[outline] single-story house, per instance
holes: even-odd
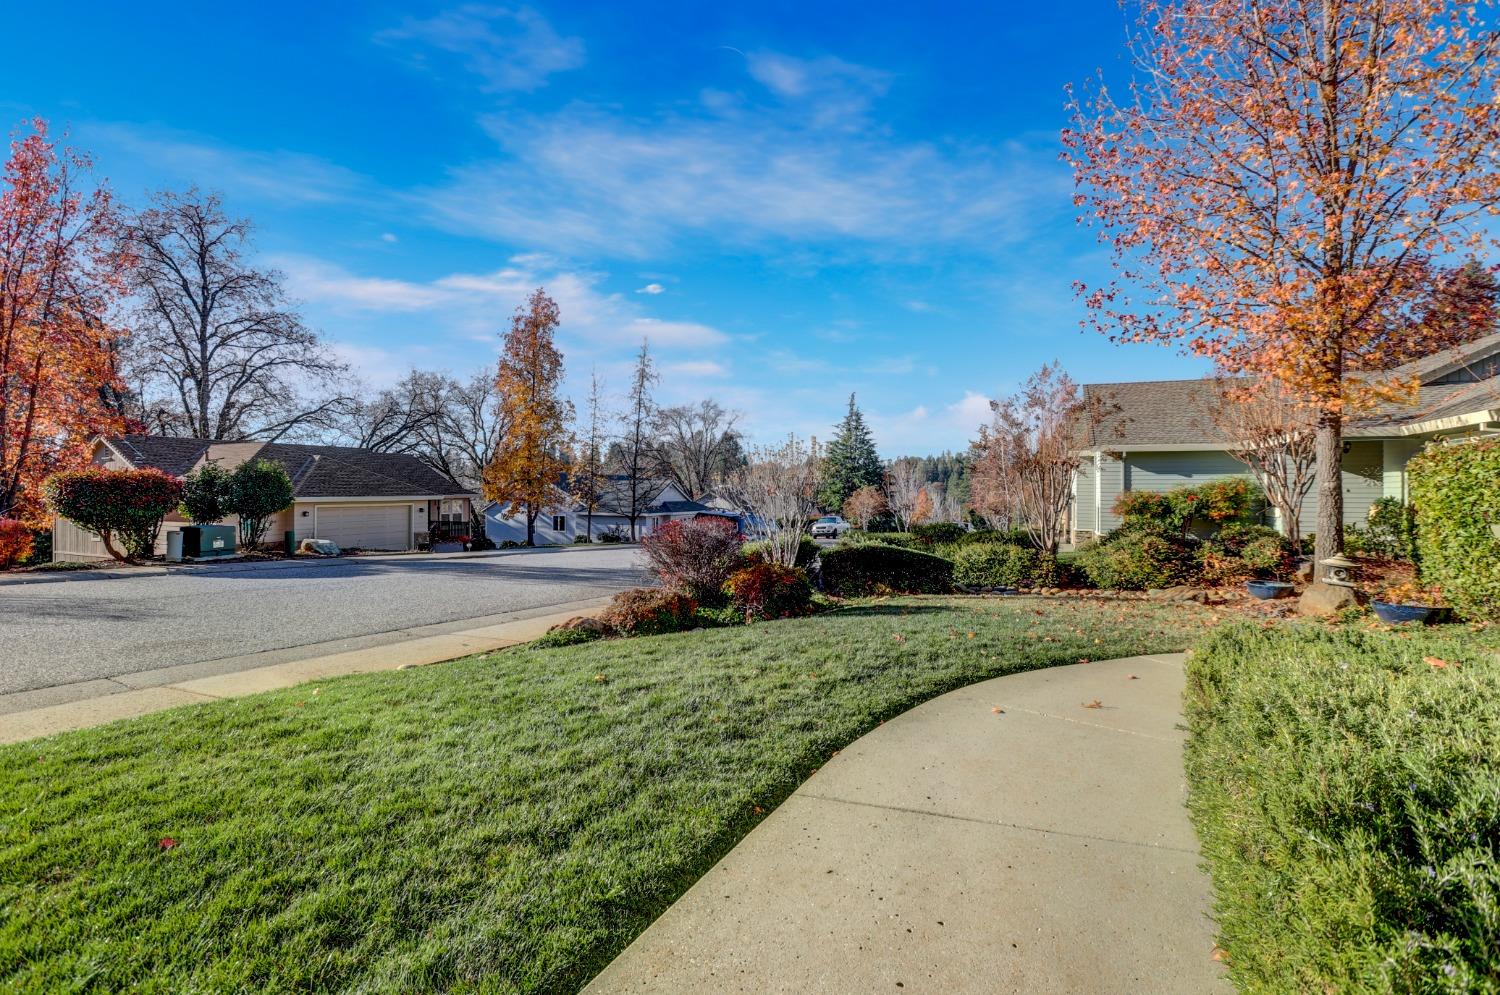
[[[433,522],[472,522],[474,493],[414,456],[346,447],[246,441],[235,442],[127,434],[121,437],[94,440],[92,462],[113,469],[155,468],[180,478],[205,462],[215,462],[228,471],[252,459],[267,459],[284,466],[293,483],[294,503],[274,517],[267,532],[268,541],[280,541],[288,531],[296,538],[327,538],[344,547],[378,550],[410,550],[426,540]],[[60,518],[54,524],[54,556],[60,560],[109,559],[99,538]],[[174,513],[168,517],[158,541],[158,554],[166,551],[166,535],[189,523]]]
[[[636,523],[636,538],[648,535],[667,522],[706,516],[722,517],[739,522],[737,511],[688,499],[676,485],[660,481],[642,483],[645,502]],[[569,544],[585,532],[590,520],[583,506],[566,491],[565,482],[554,489],[554,501],[541,510],[534,527],[534,543],[539,544]],[[591,536],[597,541],[606,532],[630,535],[628,478],[614,476],[609,479],[593,512]],[[486,535],[497,544],[505,541],[526,542],[526,518],[524,512],[506,514],[506,504],[498,501],[489,503],[484,512]]]
[[[1213,381],[1204,379],[1084,385],[1085,398],[1100,398],[1111,413],[1089,429],[1082,449],[1083,465],[1073,474],[1070,531],[1074,542],[1107,532],[1121,523],[1111,509],[1121,493],[1134,490],[1164,491],[1226,477],[1252,477],[1247,467],[1230,455],[1212,424],[1211,410],[1220,398]],[[1408,498],[1406,463],[1426,445],[1440,439],[1500,433],[1500,336],[1499,332],[1392,370],[1392,375],[1421,382],[1416,399],[1410,403],[1386,403],[1346,425],[1343,462],[1345,524],[1362,524],[1377,498]],[[1301,531],[1315,530],[1318,498],[1315,486],[1302,503]]]

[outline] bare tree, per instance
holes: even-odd
[[[744,461],[736,425],[739,415],[727,411],[712,400],[703,400],[697,404],[658,409],[652,418],[653,450],[657,474],[674,484],[690,499],[696,499],[724,479]]]
[[[894,460],[886,471],[885,484],[885,496],[888,509],[895,519],[899,531],[907,531],[916,518],[922,501],[926,483],[919,460],[911,457]]]
[[[423,432],[448,416],[449,393],[458,385],[442,374],[414,370],[398,383],[375,394],[370,400],[352,399],[336,419],[335,434],[342,443],[373,451],[425,455],[427,440]]]
[[[632,541],[636,540],[637,522],[648,501],[654,496],[651,475],[654,469],[653,442],[651,430],[655,408],[650,391],[658,379],[649,351],[647,342],[643,340],[636,362],[627,396],[627,408],[622,414],[622,432],[615,451],[618,468],[624,476],[621,488],[622,510],[630,523],[630,536]]]
[[[495,374],[491,371],[481,371],[466,382],[449,381],[444,395],[441,416],[420,427],[417,434],[421,441],[417,454],[436,468],[468,487],[478,489],[482,481],[482,471],[492,460],[505,431],[505,422],[500,407]]]
[[[1021,520],[1020,501],[1018,494],[1018,481],[1014,472],[1017,464],[1012,451],[1013,440],[1006,434],[992,431],[990,426],[980,425],[978,439],[971,444],[971,508],[986,524],[995,529],[1012,529]]]
[[[129,246],[139,261],[130,282],[137,302],[131,360],[143,390],[141,402],[145,410],[160,410],[159,422],[187,436],[214,439],[257,438],[268,442],[327,418],[350,398],[328,388],[347,372],[320,337],[306,326],[287,303],[278,272],[250,267],[245,257],[252,231],[249,221],[227,217],[218,196],[191,190],[185,193],[159,192],[129,226]]]
[[[1030,527],[1033,542],[1043,551],[1056,554],[1070,502],[1073,476],[1081,463],[1079,434],[1102,421],[1111,406],[1102,398],[1088,398],[1074,381],[1055,364],[1042,367],[1025,381],[1020,392],[1001,401],[990,403],[995,416],[988,432],[981,435],[981,444],[995,454],[1006,492],[1011,496],[1023,522]]]
[[[586,401],[587,413],[577,456],[570,471],[570,489],[573,496],[584,509],[586,520],[586,537],[593,542],[592,518],[608,479],[605,467],[605,424],[609,416],[604,407],[603,382],[594,370],[591,374],[589,394]]]
[[[812,520],[819,515],[817,494],[822,472],[822,459],[816,441],[808,444],[790,435],[783,444],[753,449],[749,455],[747,464],[733,476],[733,487],[742,504],[753,513],[767,533],[768,559],[789,567],[794,567],[802,537]]]
[[[1272,380],[1220,380],[1215,383],[1216,403],[1210,408],[1210,417],[1231,455],[1248,467],[1272,504],[1277,510],[1288,538],[1297,550],[1301,549],[1300,520],[1303,503],[1316,480],[1316,414],[1310,406],[1298,403],[1280,386]]]

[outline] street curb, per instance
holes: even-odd
[[[306,566],[321,566],[345,563],[406,561],[417,563],[587,551],[596,551],[602,548],[634,548],[633,544],[595,544],[447,553],[398,553],[283,560],[189,564],[159,564],[129,568],[102,568],[0,576],[0,587],[47,583],[208,573],[217,574],[283,569]]]
[[[449,633],[416,638],[379,646],[322,655],[214,676],[195,678],[165,685],[135,689],[0,715],[0,744],[15,743],[132,718],[175,707],[281,689],[316,680],[429,665],[518,645],[535,639],[559,623],[608,605],[610,596],[571,602],[566,610]]]

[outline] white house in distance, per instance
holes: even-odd
[[[636,538],[650,534],[667,522],[708,516],[721,517],[738,524],[739,513],[720,502],[713,506],[689,499],[674,484],[658,481],[642,483],[644,503],[636,523]],[[554,490],[554,501],[542,510],[535,523],[533,540],[537,545],[569,544],[586,531],[588,516],[584,508],[560,486]],[[608,532],[630,536],[630,520],[625,512],[628,507],[628,480],[619,476],[611,478],[592,514],[592,536],[595,541]],[[526,539],[526,520],[524,512],[507,515],[504,502],[491,502],[484,509],[486,536],[497,544],[508,541],[524,543]]]
[[[1213,383],[1202,379],[1085,385],[1085,395],[1118,408],[1085,439],[1083,466],[1074,474],[1070,533],[1075,542],[1104,533],[1122,524],[1112,509],[1119,495],[1130,490],[1164,491],[1226,477],[1252,477],[1246,465],[1234,459],[1217,439],[1209,408],[1219,400]],[[1498,333],[1408,364],[1392,372],[1406,378],[1419,377],[1421,385],[1414,404],[1387,404],[1346,426],[1343,465],[1345,524],[1365,522],[1372,504],[1381,497],[1408,499],[1406,462],[1426,445],[1440,439],[1500,433],[1500,337]],[[1315,530],[1318,497],[1315,488],[1303,501],[1301,531]]]

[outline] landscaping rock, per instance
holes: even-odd
[[[342,551],[338,545],[332,541],[327,539],[304,538],[298,545],[298,551],[302,553],[327,556],[339,556]]]
[[[1206,605],[1212,599],[1207,591],[1187,585],[1178,585],[1165,589],[1154,589],[1147,591],[1147,596],[1153,600],[1169,602],[1193,602]]]
[[[1301,596],[1298,602],[1298,610],[1300,614],[1313,617],[1323,617],[1333,615],[1345,609],[1359,606],[1362,602],[1357,592],[1350,588],[1322,583],[1316,583],[1309,586]]]
[[[552,626],[548,631],[568,631],[580,629],[601,634],[608,634],[610,630],[608,626],[596,618],[582,616],[578,616]]]

